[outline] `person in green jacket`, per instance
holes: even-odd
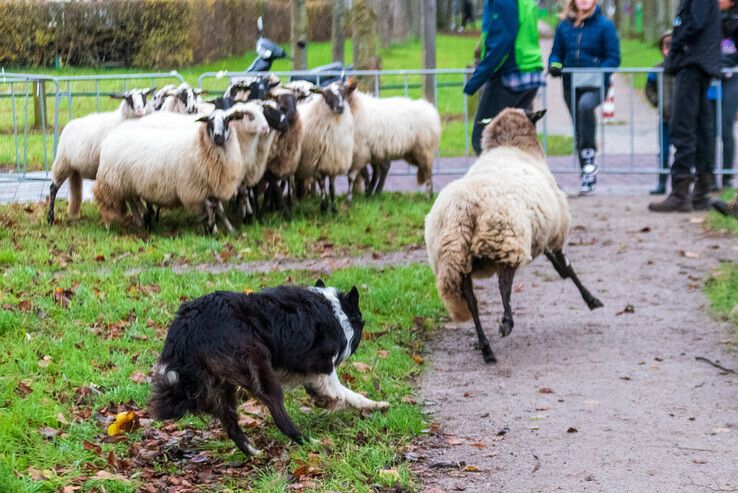
[[[508,107],[531,109],[539,87],[546,85],[538,33],[538,10],[535,0],[485,0],[482,22],[482,35],[479,48],[479,61],[474,72],[464,88],[466,95],[472,95],[484,86],[480,100],[472,135],[472,144],[477,154],[481,153],[481,137],[484,126],[482,120],[493,118],[504,109]]]

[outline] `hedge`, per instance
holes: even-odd
[[[129,66],[147,68],[177,68],[239,54],[253,49],[257,38],[256,19],[260,14],[265,17],[266,34],[279,43],[289,42],[290,18],[290,0],[105,0],[58,2],[23,0],[3,0],[0,7],[0,66],[50,66],[58,54],[63,64],[75,66]],[[308,0],[309,39],[316,41],[329,39],[331,28],[331,0]]]

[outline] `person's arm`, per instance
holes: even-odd
[[[548,63],[548,71],[552,76],[557,77],[561,75],[561,70],[563,67],[563,61],[565,57],[565,44],[563,39],[562,28],[563,21],[560,21],[555,31],[553,44]]]
[[[485,53],[479,64],[464,88],[464,92],[469,95],[473,94],[493,76],[513,48],[518,30],[518,17],[517,2],[509,0],[494,0],[490,14],[492,21],[485,40]]]
[[[708,2],[703,0],[692,0],[690,5],[681,17],[681,24],[679,29],[675,31],[675,34],[672,40],[670,50],[680,52],[684,50],[686,44],[693,39],[706,27],[709,15],[710,6]]]
[[[608,20],[603,33],[604,37],[604,56],[601,65],[603,67],[619,67],[621,62],[620,42],[615,25],[612,21]]]
[[[654,107],[658,107],[658,75],[655,73],[649,72],[647,78],[645,89],[645,94],[647,99]]]

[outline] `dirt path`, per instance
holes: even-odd
[[[706,276],[719,260],[738,259],[738,240],[705,234],[696,222],[701,215],[654,215],[646,212],[647,198],[594,197],[571,200],[575,229],[568,252],[581,278],[607,306],[590,313],[571,282],[558,280],[552,267],[539,258],[516,278],[513,299],[516,326],[509,337],[501,341],[496,328],[501,312],[496,280],[477,283],[485,327],[499,363],[487,366],[473,345],[476,338],[471,324],[451,325],[430,343],[430,367],[422,380],[422,398],[441,430],[417,453],[422,457],[417,466],[427,491],[738,491],[738,378],[694,359],[701,355],[731,367],[738,367],[738,357],[728,351],[733,329],[710,318],[702,288]],[[481,472],[463,471],[443,463],[461,461]]]

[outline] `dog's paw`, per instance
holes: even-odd
[[[380,410],[385,410],[389,408],[389,403],[385,401],[381,401],[377,402],[374,402],[373,408]]]

